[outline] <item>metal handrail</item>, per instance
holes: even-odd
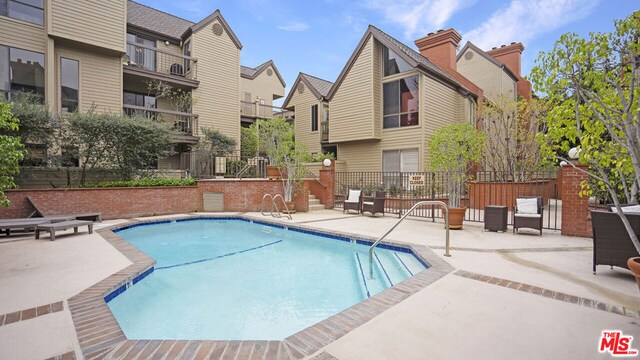
[[[276,194],[272,199],[273,206],[275,206],[278,213],[279,215],[280,213],[280,212],[277,207],[277,205],[275,201],[279,197],[282,201],[285,207],[289,220],[292,220],[292,217],[287,205],[284,199],[281,194]]]
[[[272,217],[281,217],[279,216],[275,216],[273,212],[274,202],[273,196],[270,194],[268,193],[263,196],[261,204],[261,213],[263,216],[267,216],[264,213],[264,202],[265,198],[269,197],[271,200],[271,202],[270,213]],[[277,211],[277,206],[276,209]]]
[[[406,217],[418,207],[424,205],[438,205],[442,206],[445,210],[445,215],[446,241],[445,252],[444,256],[449,257],[451,256],[449,252],[450,248],[449,231],[449,209],[447,204],[441,201],[433,200],[427,200],[425,201],[421,201],[412,206],[411,209],[406,212],[385,234],[376,241],[372,245],[369,250],[369,268],[370,272],[369,277],[373,279],[373,252],[375,247],[398,226]]]

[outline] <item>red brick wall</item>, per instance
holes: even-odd
[[[260,211],[261,203],[263,197],[265,193],[276,194],[283,194],[283,185],[281,180],[255,179],[212,179],[210,180],[202,180],[198,182],[198,189],[200,194],[207,192],[213,192],[224,193],[224,207],[225,211],[238,212],[251,212]],[[199,208],[203,210],[203,202],[201,194],[198,199]]]
[[[588,197],[581,197],[578,195],[581,189],[580,185],[582,181],[587,179],[588,175],[570,166],[566,166],[562,168],[562,174],[560,178],[562,181],[562,225],[561,234],[569,236],[592,237],[592,228],[590,216],[588,208]],[[585,165],[579,165],[581,168],[586,169]]]
[[[319,182],[314,180],[307,180],[306,183],[308,183],[310,193],[314,195],[326,209],[330,209],[334,208],[335,168],[335,161],[332,160],[331,166],[323,168],[319,170]]]
[[[197,186],[189,187],[158,187],[124,188],[74,189],[9,190],[5,193],[13,204],[7,208],[0,207],[0,218],[16,218],[28,216],[33,210],[26,200],[28,195],[45,215],[54,215],[93,212],[102,212],[104,219],[122,218],[192,212],[201,209],[200,197]]]

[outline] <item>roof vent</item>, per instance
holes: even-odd
[[[503,48],[507,45],[502,44],[504,45],[499,46],[502,48]]]
[[[517,43],[514,41],[510,43],[512,44],[510,45],[513,45]]]
[[[434,34],[434,32],[430,32],[426,35],[429,36],[430,36]]]
[[[444,29],[440,29],[436,32],[439,33],[444,31]]]
[[[492,51],[493,50],[497,49],[497,47],[492,47]]]
[[[213,33],[217,36],[221,36],[222,35],[224,31],[223,27],[220,23],[216,23],[212,25],[212,29]]]
[[[465,60],[470,60],[472,59],[474,55],[472,51],[467,51],[464,56]]]
[[[268,76],[272,76],[273,72],[273,71],[270,67],[266,72]]]
[[[300,94],[304,93],[305,89],[305,85],[302,83],[301,82],[298,86],[297,90],[299,94]]]

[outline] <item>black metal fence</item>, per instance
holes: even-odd
[[[209,153],[201,152],[189,152],[180,154],[180,168],[188,172],[189,176],[198,179],[225,178],[266,178],[266,167],[268,164],[268,159],[263,157],[253,156],[229,155],[220,156]]]
[[[557,230],[561,228],[561,203],[556,169],[549,171],[527,171],[514,174],[489,171],[476,171],[471,173],[460,204],[466,208],[465,221],[484,222],[484,208],[489,205],[507,206],[508,210],[508,223],[512,224],[515,199],[520,196],[542,196],[544,208],[543,228]],[[425,172],[415,173],[393,172],[337,172],[335,178],[335,208],[342,208],[349,189],[362,189],[364,195],[369,195],[378,190],[386,190],[385,212],[401,215],[419,201],[426,200],[437,200],[448,201],[447,186],[447,174],[443,172]],[[427,205],[415,210],[412,216],[435,219],[444,216],[442,211],[439,207]]]

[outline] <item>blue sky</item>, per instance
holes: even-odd
[[[623,18],[640,7],[638,0],[397,0],[219,0],[137,0],[144,4],[196,22],[219,9],[244,46],[241,53],[242,65],[256,66],[269,59],[274,60],[289,88],[300,71],[331,81],[336,79],[369,24],[373,24],[406,44],[415,48],[413,41],[434,30],[454,28],[463,35],[462,46],[468,39],[485,50],[517,40],[525,45],[523,56],[523,73],[527,74],[533,66],[539,52],[551,49],[556,39],[563,33],[574,32],[586,37],[589,32],[604,32],[613,30],[613,19]]]

